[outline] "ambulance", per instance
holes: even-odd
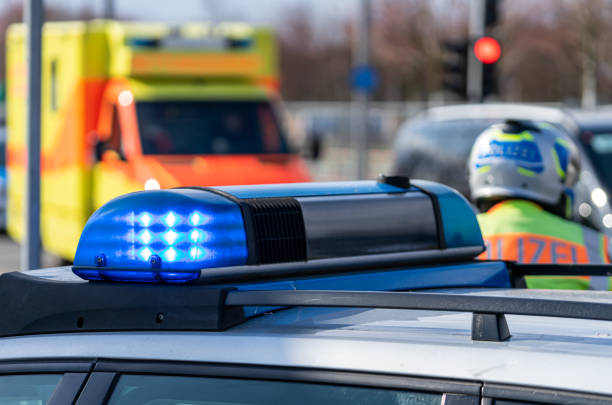
[[[206,24],[187,24],[177,28],[159,23],[135,23],[96,20],[88,22],[46,23],[43,28],[41,178],[41,238],[44,249],[67,260],[73,260],[79,236],[92,211],[118,195],[145,189],[242,184],[303,182],[310,180],[305,161],[290,151],[279,112],[279,84],[275,38],[271,31],[236,23]],[[23,238],[26,143],[26,102],[25,25],[17,24],[9,28],[7,38],[7,174],[9,179],[7,217],[7,232],[17,241]]]

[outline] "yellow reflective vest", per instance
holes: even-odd
[[[520,263],[561,264],[610,264],[610,238],[591,229],[549,213],[533,202],[522,200],[508,200],[496,204],[487,212],[477,216],[487,248],[478,258],[482,259],[515,261]],[[559,289],[589,289],[606,290],[610,289],[610,279],[606,277],[538,277],[526,277],[527,287],[532,288]]]

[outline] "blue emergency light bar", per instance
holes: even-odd
[[[484,251],[484,244],[473,210],[462,196],[450,188],[434,183],[418,181],[396,185],[387,182],[361,181],[357,182],[313,183],[205,188],[187,188],[138,192],[118,197],[97,210],[91,217],[81,235],[72,270],[83,279],[117,281],[183,283],[205,277],[207,269],[236,268],[251,272],[261,269],[263,265],[317,263],[366,257],[375,268],[377,258],[411,255],[433,259],[454,251],[453,259],[469,259]]]

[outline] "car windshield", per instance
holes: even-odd
[[[214,154],[218,155],[239,154],[275,154],[288,152],[277,118],[268,102],[262,101],[172,101],[138,102],[136,106],[143,154]]]
[[[446,145],[450,153],[451,150],[453,155],[465,159],[469,154],[474,141],[478,135],[491,125],[502,120],[486,119],[459,119],[455,120],[439,121],[428,122],[420,121],[408,127],[408,131],[413,135],[411,141],[419,143],[424,143],[433,145],[437,148],[442,145]]]
[[[394,169],[396,173],[406,175],[410,177],[440,182],[451,186],[465,195],[469,195],[469,189],[464,169],[472,146],[474,141],[479,134],[497,121],[490,119],[457,119],[442,121],[418,121],[411,124],[401,131],[398,143],[397,158]]]
[[[608,190],[612,190],[612,128],[602,131],[585,132],[581,138],[581,141],[586,150],[586,152],[598,175],[604,183]]]

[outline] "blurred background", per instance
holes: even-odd
[[[290,150],[305,157],[310,179],[318,181],[372,178],[379,173],[395,172],[444,181],[463,191],[464,148],[468,148],[482,125],[476,125],[458,147],[441,140],[434,148],[454,147],[457,163],[447,170],[452,176],[431,174],[440,168],[431,160],[425,170],[407,169],[400,156],[406,143],[412,148],[420,137],[438,133],[429,129],[421,129],[424,121],[436,120],[433,107],[467,103],[513,103],[543,106],[550,109],[518,114],[523,118],[546,116],[546,120],[559,125],[579,142],[584,139],[584,133],[601,133],[600,142],[585,141],[585,153],[593,157],[587,177],[598,177],[597,181],[587,181],[582,205],[577,206],[577,219],[603,230],[612,229],[612,218],[607,198],[612,147],[612,123],[607,106],[612,100],[612,0],[475,0],[344,0],[336,2],[325,0],[181,0],[172,2],[149,0],[44,0],[44,21],[87,21],[104,18],[121,21],[158,21],[177,27],[187,23],[204,21],[218,24],[228,21],[245,22],[255,27],[271,27],[278,47],[278,94],[282,100],[279,106]],[[7,27],[23,20],[23,2],[18,0],[0,0],[0,126],[4,125],[4,102],[7,92]],[[476,40],[485,36],[495,39],[493,48],[487,45],[479,59],[476,90],[468,77]],[[495,119],[507,118],[505,113],[490,112],[483,122],[486,127]],[[455,132],[458,126],[450,126],[443,134]],[[2,127],[0,137],[3,144],[7,134]],[[7,267],[15,267],[17,262],[7,259]],[[459,112],[464,119],[472,112]],[[6,189],[3,170],[2,193]],[[597,114],[584,118],[587,111]],[[8,244],[7,252],[16,248]]]
[[[317,179],[352,178],[355,171],[345,159],[341,168],[331,165],[344,152],[333,149],[347,144],[350,130],[351,71],[360,11],[359,2],[352,0],[331,3],[325,0],[261,0],[256,3],[246,0],[181,0],[177,2],[135,0],[127,2],[115,1],[111,7],[113,18],[123,20],[163,21],[176,24],[192,21],[241,21],[274,27],[279,45],[281,91],[290,119],[291,136],[301,139],[304,131],[316,131],[325,134],[326,158],[312,166]],[[612,96],[612,42],[608,40],[612,32],[612,0],[514,0],[499,2],[498,19],[490,32],[502,45],[502,55],[496,67],[497,90],[487,100],[556,103],[572,106],[607,104]],[[384,152],[392,142],[399,125],[408,117],[427,107],[462,100],[444,89],[445,41],[468,38],[470,0],[376,0],[371,3],[371,62],[377,71],[378,83],[372,94],[370,141],[372,145],[371,175],[384,170],[388,161]],[[45,5],[45,20],[86,20],[104,17],[109,8],[107,0],[46,0]],[[0,79],[5,75],[5,35],[8,25],[22,20],[22,1],[2,0],[0,4]]]

